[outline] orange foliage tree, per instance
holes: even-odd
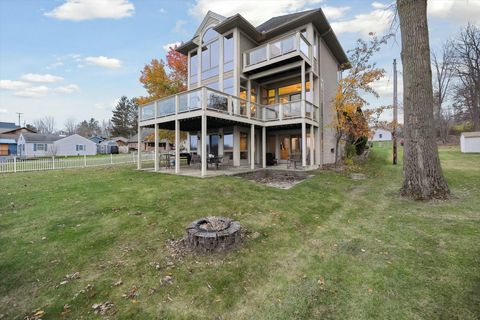
[[[385,70],[377,67],[375,63],[370,62],[375,52],[379,51],[382,45],[386,43],[390,35],[379,38],[370,32],[370,38],[368,42],[361,39],[357,40],[357,47],[349,51],[349,70],[347,75],[340,80],[337,87],[336,94],[332,102],[335,115],[332,125],[336,133],[335,163],[338,163],[338,151],[340,143],[342,140],[355,146],[370,135],[369,125],[376,116],[377,120],[379,116],[387,107],[381,107],[374,109],[365,109],[368,103],[362,95],[366,93],[371,94],[378,98],[379,96],[372,86],[374,82],[378,80],[384,76]]]
[[[176,51],[176,46],[169,48],[169,51],[166,56],[167,64],[162,60],[154,59],[148,64],[144,66],[139,80],[147,91],[148,95],[144,97],[137,97],[135,100],[138,105],[142,105],[161,98],[180,92],[185,91],[187,88],[188,64],[186,56]],[[160,129],[159,132],[159,138],[173,142],[175,135],[173,131]],[[181,139],[186,139],[186,134],[181,132]],[[153,140],[154,137],[146,137],[149,139]]]

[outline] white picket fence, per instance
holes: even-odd
[[[68,157],[56,157],[31,159],[13,158],[0,160],[0,173],[10,173],[34,171],[39,171],[54,170],[72,168],[80,168],[111,165],[128,164],[136,164],[138,159],[138,153],[131,153],[129,154],[125,154],[98,156]],[[154,153],[141,153],[141,161],[154,161]]]

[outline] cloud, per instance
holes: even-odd
[[[392,99],[393,97],[393,75],[387,73],[384,77],[379,80],[375,81],[372,85],[372,86],[379,95],[384,98],[388,98]],[[399,98],[402,96],[403,92],[403,85],[402,78],[399,74],[397,77],[398,86],[397,87],[397,94]]]
[[[64,65],[64,62],[60,61],[58,61],[53,63],[52,63],[46,66],[45,69],[50,70],[50,69],[54,69],[60,67]]]
[[[66,2],[50,11],[45,13],[45,16],[61,20],[80,21],[94,19],[119,19],[132,16],[134,12],[134,5],[127,0],[66,0]]]
[[[57,82],[63,80],[63,78],[59,76],[55,76],[50,74],[37,74],[29,73],[21,76],[21,80],[32,82],[48,83]]]
[[[8,110],[6,109],[0,109],[0,113],[4,114],[8,113]]]
[[[30,84],[27,83],[22,81],[8,80],[0,80],[0,89],[11,90],[18,90],[29,86]]]
[[[444,0],[440,1],[432,1],[428,3],[427,9],[430,16],[437,17],[445,19],[450,19],[463,24],[470,22],[475,24],[480,25],[480,1],[476,0]]]
[[[113,58],[109,58],[104,56],[89,56],[91,57],[86,57],[84,60],[87,65],[93,65],[105,68],[113,69],[120,68],[122,64],[121,60]]]
[[[173,29],[172,30],[172,31],[182,35],[188,35],[188,31],[185,27],[186,24],[187,26],[187,21],[183,20],[177,20]]]
[[[61,93],[71,93],[80,91],[80,87],[78,85],[74,84],[69,84],[69,85],[57,87],[53,90],[56,92]]]
[[[381,10],[388,9],[388,7],[391,5],[375,1],[375,2],[372,3],[372,7],[375,9],[377,9]]]
[[[180,45],[182,43],[180,42],[173,42],[175,43],[170,43],[163,46],[161,47],[167,52],[171,49],[169,48],[173,48]]]
[[[347,11],[351,8],[349,7],[338,7],[324,6],[326,7],[322,7],[322,9],[327,19],[331,20],[335,20],[343,16],[345,13]]]
[[[249,3],[245,1],[208,0],[196,0],[195,4],[191,5],[188,12],[189,15],[201,20],[209,10],[228,17],[237,13],[239,13],[252,23],[252,24],[257,25],[265,21],[271,17],[281,15],[297,12],[303,10],[317,8],[324,0],[272,0],[268,1],[264,0],[260,1],[253,1]],[[339,11],[335,12],[330,6],[329,12],[334,15],[339,13]]]
[[[159,13],[163,13],[161,14],[166,13],[166,10],[164,8],[160,8],[159,11]]]
[[[49,90],[49,88],[45,86],[36,86],[34,87],[28,87],[14,93],[15,96],[25,97],[29,97],[30,98],[44,96]]]
[[[361,14],[356,15],[353,19],[342,21],[338,21],[331,23],[332,27],[336,34],[348,32],[358,32],[365,36],[372,32],[379,34],[383,34],[390,27],[394,17],[394,11],[387,9],[374,9],[371,13]],[[374,1],[374,8],[376,3]]]

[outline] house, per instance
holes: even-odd
[[[280,164],[296,159],[303,169],[316,168],[324,164],[333,163],[335,158],[335,134],[331,124],[336,116],[330,107],[342,70],[349,68],[349,61],[322,10],[316,9],[272,18],[256,27],[238,13],[227,18],[209,11],[192,38],[178,47],[177,51],[188,57],[188,91],[164,98],[139,107],[139,132],[149,128],[175,130],[176,145],[180,144],[180,132],[185,131],[188,135],[187,151],[201,156],[201,175],[206,176],[207,156],[221,156],[231,160],[233,166],[266,167],[267,154],[274,155]],[[175,152],[176,173],[180,170],[180,153]]]
[[[148,128],[144,128],[141,132],[141,137],[140,142],[138,134],[135,135],[128,140],[127,145],[129,150],[133,150],[138,151],[138,143],[141,146],[140,151],[154,152],[155,148],[155,133],[154,129]],[[158,152],[162,153],[167,152],[173,149],[173,144],[169,143],[167,139],[159,139],[158,144]]]
[[[20,128],[20,126],[18,126],[14,123],[8,122],[0,122],[0,134],[2,134],[9,131],[14,130],[18,128]]]
[[[116,141],[112,140],[105,140],[98,144],[97,152],[103,154],[118,154],[119,152],[119,147]]]
[[[374,133],[372,138],[371,141],[392,141],[392,134],[390,131],[380,128],[375,128],[377,129],[373,129],[373,133]]]
[[[97,148],[95,143],[77,134],[64,137],[58,135],[30,133],[22,133],[18,139],[17,154],[21,157],[27,158],[38,157],[64,156],[95,155],[97,152]]]
[[[11,134],[0,134],[0,156],[16,156],[17,152],[17,145],[16,136]]]
[[[98,145],[105,140],[106,140],[106,138],[96,135],[94,135],[89,138],[88,139],[92,141]]]
[[[461,135],[460,140],[460,144],[461,152],[464,153],[480,153],[480,132],[463,132]]]

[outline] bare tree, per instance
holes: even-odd
[[[473,129],[480,132],[480,28],[469,23],[460,33],[459,35],[452,43],[455,67],[455,73],[459,80],[457,91],[458,94],[463,97],[464,106],[473,124]]]
[[[72,118],[70,118],[66,120],[64,124],[65,130],[68,135],[72,135],[76,133],[78,126],[78,125],[74,119]]]
[[[433,96],[432,77],[427,17],[427,0],[397,0],[397,8],[401,32],[402,50],[401,55],[402,59],[404,91],[403,95],[405,136],[404,155],[404,179],[401,191],[402,195],[413,199],[424,200],[436,198],[447,198],[450,192],[442,173],[435,136],[435,125],[433,117]]]
[[[449,108],[445,104],[446,101],[451,94],[454,77],[454,58],[452,46],[450,42],[445,42],[442,47],[442,50],[439,57],[433,50],[432,53],[432,63],[435,71],[434,76],[434,116],[437,134],[444,144],[447,140],[450,124],[451,126],[452,118]]]
[[[46,117],[39,119],[35,120],[34,123],[34,127],[36,127],[38,131],[36,132],[43,134],[53,134],[55,131],[55,122],[54,118],[50,116],[46,116]]]

